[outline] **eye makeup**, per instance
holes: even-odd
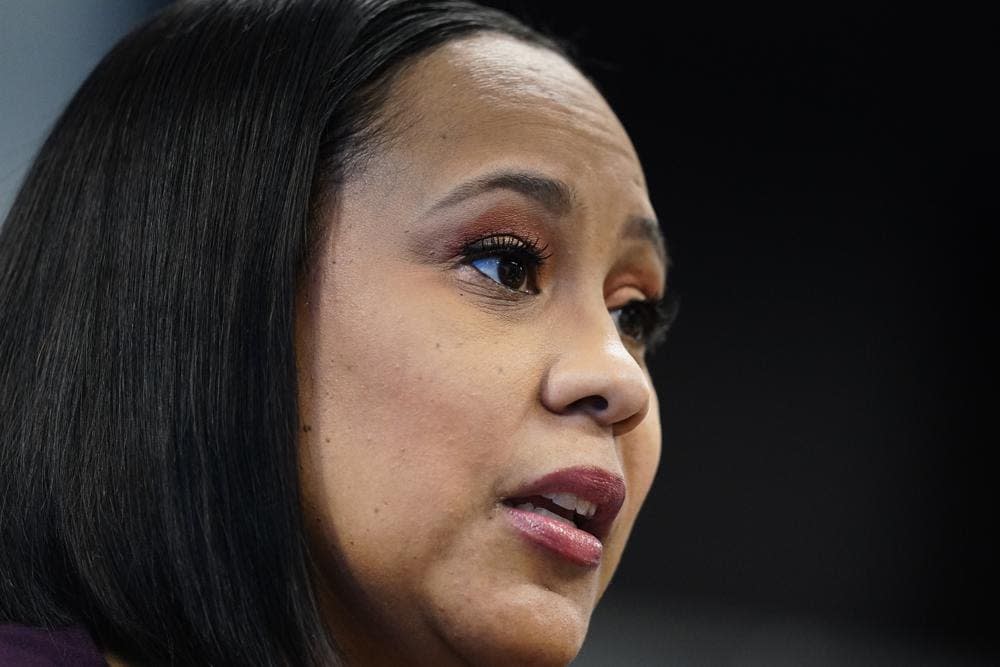
[[[547,239],[555,234],[552,217],[530,202],[511,201],[509,193],[500,193],[501,199],[483,211],[481,202],[475,202],[481,212],[476,212],[461,204],[452,212],[442,212],[440,217],[432,222],[433,230],[425,235],[413,235],[410,239],[427,262],[440,263],[449,270],[462,269],[478,272],[465,275],[482,295],[501,298],[505,301],[519,301],[545,291],[546,264],[554,254]],[[677,314],[677,299],[671,291],[661,298],[633,299],[618,307],[609,310],[623,339],[649,357],[664,341]],[[649,295],[650,285],[661,280],[654,277],[661,271],[660,264],[656,255],[643,244],[629,242],[628,246],[636,245],[642,251],[634,254],[631,250],[611,268],[612,273],[624,272],[637,277],[645,287],[639,290]]]
[[[410,234],[410,246],[416,254],[431,262],[457,261],[467,256],[476,243],[488,238],[515,237],[522,240],[526,246],[544,247],[548,245],[547,238],[551,236],[551,221],[544,212],[535,210],[536,206],[529,203],[513,202],[509,200],[496,203],[485,210],[478,206],[471,210],[465,205],[459,205],[455,211],[444,212],[419,227]],[[512,247],[495,249],[513,251]]]

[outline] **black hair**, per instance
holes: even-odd
[[[294,296],[314,239],[317,202],[334,195],[345,170],[380,139],[377,117],[392,77],[408,60],[450,39],[487,29],[562,51],[562,47],[498,11],[454,0],[211,0],[174,3],[127,36],[102,60],[71,101],[40,150],[0,233],[0,621],[48,627],[83,624],[104,649],[141,664],[336,665],[336,651],[316,608],[310,557],[300,515],[296,450],[299,425],[293,334]]]

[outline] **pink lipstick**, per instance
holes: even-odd
[[[624,480],[619,476],[598,467],[574,467],[550,473],[524,486],[503,500],[505,511],[514,529],[525,539],[575,564],[587,567],[594,567],[599,564],[603,550],[603,541],[624,502],[626,490]]]

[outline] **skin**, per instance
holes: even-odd
[[[577,70],[556,53],[500,35],[481,34],[448,43],[409,65],[395,82],[387,103],[391,138],[361,170],[350,175],[326,212],[327,229],[300,289],[296,325],[302,424],[300,447],[303,500],[326,620],[351,664],[564,665],[582,646],[592,611],[610,580],[659,463],[661,435],[657,398],[638,342],[620,333],[611,312],[633,299],[656,299],[665,292],[666,262],[648,238],[621,238],[628,216],[654,217],[640,164],[627,134],[603,98]],[[577,465],[598,466],[625,478],[628,495],[595,568],[576,565],[523,539],[507,521],[500,500],[543,474]],[[513,233],[538,239],[550,256],[537,273],[537,293],[514,292],[464,260],[458,249],[466,240]],[[576,193],[574,206],[556,212],[514,189],[498,188],[447,206],[435,206],[458,185],[501,169],[528,171],[565,182]]]

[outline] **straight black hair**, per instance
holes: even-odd
[[[383,136],[376,121],[385,103],[390,80],[408,60],[452,38],[487,29],[562,51],[562,47],[498,11],[454,0],[213,0],[175,3],[130,34],[103,59],[69,104],[40,151],[0,232],[0,622],[49,627],[83,624],[104,649],[141,664],[337,665],[338,657],[318,612],[299,504],[297,462],[298,411],[293,333],[294,294],[316,236],[317,206],[337,192],[337,182]]]

